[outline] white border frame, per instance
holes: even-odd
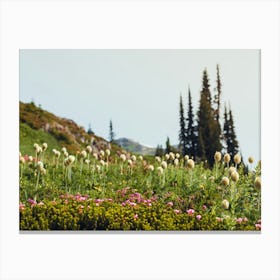
[[[266,0],[256,1],[145,1],[141,2],[133,1],[47,1],[5,0],[0,3],[1,13],[1,112],[1,150],[0,235],[0,279],[179,279],[280,279],[279,228],[279,105],[279,1]],[[262,197],[263,209],[262,218],[263,226],[261,235],[221,234],[179,234],[155,234],[151,235],[131,234],[90,235],[44,234],[18,234],[18,174],[15,170],[18,164],[18,57],[20,48],[70,48],[74,49],[87,48],[189,48],[258,48],[262,50],[262,180],[263,184]]]

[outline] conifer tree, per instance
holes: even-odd
[[[91,135],[95,133],[92,131],[91,124],[89,124],[89,127],[87,133]]]
[[[206,68],[203,72],[202,90],[200,97],[199,109],[197,114],[198,118],[198,149],[197,154],[199,158],[203,160],[207,160],[212,167],[214,160],[214,155],[216,151],[220,151],[221,149],[220,136],[220,132],[218,123],[214,116],[214,111],[212,107],[210,88],[208,77]]]
[[[214,115],[215,119],[219,122],[220,116],[220,106],[221,92],[221,88],[222,84],[221,83],[220,72],[219,65],[217,65],[217,81],[216,79],[217,84],[216,89],[215,89],[217,93],[215,94],[214,99],[214,103],[215,105],[214,110]]]
[[[182,95],[180,95],[179,112],[180,132],[179,130],[179,149],[183,155],[186,155],[187,151],[187,147],[186,130],[185,119],[184,112],[184,108],[183,104]]]
[[[229,154],[233,157],[234,155],[238,153],[239,149],[239,145],[237,140],[237,136],[236,135],[234,122],[231,108],[229,111],[229,132],[228,139],[227,150]]]
[[[188,90],[188,106],[187,121],[186,140],[187,154],[194,157],[196,156],[197,148],[198,143],[197,142],[196,128],[194,122],[194,117],[192,101],[190,87]]]
[[[165,153],[167,154],[171,152],[171,148],[170,141],[169,137],[167,137],[166,144]]]
[[[112,120],[110,120],[109,129],[109,142],[113,143],[112,142],[114,141],[115,133],[113,131],[113,127]]]
[[[160,157],[164,155],[164,148],[163,150],[162,145],[157,145],[155,153],[155,156],[160,156]]]
[[[237,154],[239,149],[239,145],[237,139],[235,131],[235,127],[233,117],[231,108],[228,113],[227,110],[227,108],[225,107],[224,119],[223,136],[224,134],[225,146],[226,150],[231,156],[232,159],[236,153]]]

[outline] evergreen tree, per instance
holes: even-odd
[[[183,104],[182,95],[180,95],[179,112],[180,132],[179,130],[179,149],[183,155],[186,155],[187,151],[187,147],[186,130],[185,119],[184,112],[184,108]]]
[[[112,120],[110,120],[109,129],[109,142],[113,143],[111,142],[113,142],[115,137],[115,133],[113,131],[113,127]]]
[[[229,111],[229,133],[228,137],[227,150],[229,154],[233,157],[234,155],[238,153],[239,149],[239,145],[237,139],[235,131],[235,127],[232,112],[231,108]]]
[[[91,124],[89,124],[89,127],[87,133],[91,135],[95,133],[92,131]]]
[[[161,158],[164,154],[164,148],[163,150],[162,145],[157,145],[155,153],[155,156],[160,156]]]
[[[171,148],[170,141],[169,137],[167,137],[166,144],[165,152],[166,154],[170,153],[172,149]]]
[[[220,116],[220,106],[221,92],[221,88],[222,84],[221,83],[220,74],[219,65],[217,65],[217,78],[216,82],[217,82],[216,92],[217,92],[214,97],[214,105],[215,103],[214,111],[214,115],[215,119],[219,122]]]
[[[233,117],[231,108],[228,113],[227,110],[227,108],[225,107],[224,119],[223,136],[224,134],[225,147],[227,151],[231,156],[232,159],[236,153],[237,154],[239,150],[239,146],[236,135],[235,131],[235,127]]]
[[[187,121],[186,140],[187,154],[194,157],[196,156],[197,148],[198,143],[197,142],[196,128],[194,122],[194,117],[192,101],[191,96],[190,88],[189,87],[188,94],[188,106]]]
[[[223,135],[224,148],[227,152],[227,147],[228,143],[227,140],[229,136],[229,127],[228,114],[226,105],[225,104],[224,113],[224,118]]]
[[[214,164],[214,156],[215,152],[221,150],[220,135],[219,123],[215,119],[211,101],[211,95],[209,87],[210,87],[206,68],[203,72],[202,90],[200,97],[199,109],[197,114],[198,118],[198,148],[197,153],[198,157],[202,160],[207,160],[211,166]]]

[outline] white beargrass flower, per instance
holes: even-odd
[[[167,160],[169,160],[170,156],[169,154],[165,154],[166,161]]]
[[[100,150],[100,156],[103,157],[105,156],[105,152],[102,150]]]
[[[127,162],[129,166],[133,166],[131,165],[133,164],[131,159],[128,159]]]
[[[96,165],[96,169],[99,174],[101,170],[101,169],[100,165]]]
[[[75,156],[71,155],[67,158],[69,159],[69,163],[72,164],[75,160]]]
[[[20,161],[19,159],[20,163],[24,164],[25,162],[25,158],[21,156],[20,157]]]
[[[229,184],[229,178],[224,176],[222,179],[221,183],[225,186],[228,186]]]
[[[85,162],[88,166],[90,164],[90,160],[89,159],[85,159]]]
[[[215,162],[220,162],[222,157],[221,153],[217,151],[216,152],[214,156]]]
[[[190,158],[187,162],[187,164],[188,168],[189,168],[193,169],[195,164],[195,162],[191,159]]]
[[[84,150],[79,154],[83,157],[81,158],[86,158],[87,156],[87,152]]]
[[[44,166],[42,161],[38,161],[37,164],[38,168],[40,169],[44,167]]]
[[[156,161],[160,163],[161,162],[161,158],[158,156],[155,157]]]
[[[229,172],[230,177],[233,172],[236,172],[236,168],[232,166],[233,167],[230,167],[228,171],[229,171]]]
[[[189,156],[187,155],[185,155],[184,158],[186,161],[189,160]]]
[[[127,161],[126,160],[126,155],[125,154],[121,154],[120,157],[123,162]]]
[[[69,153],[68,155],[68,152],[64,152],[64,157],[68,157]]]
[[[43,151],[45,151],[46,150],[48,146],[47,143],[43,143],[42,146]]]
[[[104,160],[100,160],[100,163],[103,167],[105,165],[105,161]]]
[[[32,162],[33,161],[33,157],[31,156],[29,156],[28,159],[29,162]]]
[[[110,149],[106,149],[105,151],[107,156],[110,156]]]
[[[68,151],[67,150],[64,146],[61,150],[63,154],[64,153]]]
[[[252,163],[250,164],[254,163],[254,158],[253,157],[249,157],[248,159],[249,163]]]
[[[86,150],[90,155],[92,152],[92,147],[88,145],[86,148]]]
[[[98,157],[97,153],[93,153],[93,156],[97,161]]]
[[[180,158],[180,154],[179,153],[175,153],[177,154],[175,155],[178,160]]]
[[[172,161],[173,160],[175,159],[175,154],[172,152],[170,152],[169,155]]]
[[[254,183],[254,184],[256,188],[256,189],[260,190],[261,188],[261,177],[256,177]]]
[[[140,161],[143,161],[143,156],[139,155],[141,156],[138,157]]]
[[[229,163],[231,158],[229,154],[227,152],[224,156],[224,161],[225,163]]]
[[[133,155],[132,154],[131,159],[134,163],[136,161],[136,157],[137,156]]]
[[[167,167],[167,162],[166,161],[162,161],[161,165],[163,169],[166,169]]]
[[[235,182],[237,182],[239,179],[239,175],[237,171],[235,171],[231,173],[231,179]]]
[[[178,158],[177,157],[174,161],[174,165],[177,166],[178,166],[179,162]]]
[[[38,147],[37,145],[35,149],[36,153],[36,154],[40,154],[42,152],[42,148],[38,145]]]
[[[149,165],[148,168],[148,170],[153,172],[154,170],[154,166],[153,165]]]
[[[241,156],[238,154],[237,153],[234,157],[234,160],[235,164],[240,164],[241,162]]]
[[[248,159],[248,161],[251,165],[254,161],[254,158],[250,156]]]
[[[159,176],[163,174],[163,169],[160,165],[159,167],[157,167],[158,174]]]
[[[222,207],[225,209],[229,209],[229,205],[230,205],[228,200],[224,199],[222,202]]]

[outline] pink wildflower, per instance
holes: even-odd
[[[19,209],[23,211],[25,208],[25,204],[20,203],[19,205]]]
[[[168,201],[167,206],[172,207],[173,207],[173,202],[169,202]]]
[[[261,230],[261,224],[257,223],[259,224],[255,224],[255,226],[257,230]]]
[[[223,218],[217,217],[216,216],[216,221],[219,222],[223,222]]]
[[[174,208],[174,213],[177,214],[181,213],[181,210],[175,209]]]
[[[244,217],[243,220],[243,222],[247,222],[248,221],[247,217]]]
[[[205,206],[204,204],[202,207],[203,210],[206,210],[207,208],[206,204]]]
[[[137,204],[133,202],[129,202],[129,205],[133,207],[137,205]]]
[[[138,214],[135,214],[134,217],[134,219],[138,219]]]
[[[41,201],[42,202],[38,203],[38,206],[41,206],[45,204]]]
[[[193,209],[188,209],[187,212],[188,215],[191,216],[194,214],[195,210]]]
[[[242,218],[238,218],[237,220],[236,218],[236,223],[241,224],[243,220]]]
[[[32,205],[34,205],[38,203],[34,200],[29,198],[27,201],[28,202]]]
[[[197,215],[196,218],[197,220],[201,220],[202,216],[201,215]]]

